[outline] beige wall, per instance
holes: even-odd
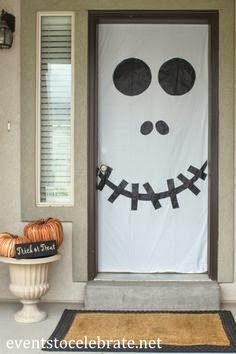
[[[234,212],[234,237],[235,241],[234,246],[234,253],[235,257],[234,262],[234,282],[230,284],[223,284],[221,285],[222,293],[222,298],[223,298],[225,302],[236,302],[236,232],[235,234],[236,226],[236,216]],[[236,89],[236,71],[235,69],[234,76],[234,128],[234,143],[236,140],[236,126],[235,122],[236,118],[236,101],[235,97]],[[234,156],[234,161],[231,162],[234,163],[234,204],[235,206],[236,198],[236,153]],[[234,66],[236,70],[236,48],[234,51]],[[235,8],[234,12],[235,14],[235,19],[236,17],[236,0],[234,0]],[[236,21],[234,24],[234,29],[235,35],[236,33]],[[234,145],[234,152],[235,150],[235,143]]]
[[[10,50],[4,50],[0,51],[0,68],[1,72],[0,77],[1,82],[0,87],[0,186],[0,230],[3,231],[7,230],[17,234],[20,234],[24,225],[21,221],[20,198],[20,26],[20,0],[0,0],[0,10],[2,8],[16,16],[16,29],[13,46]],[[60,251],[63,254],[62,261],[52,265],[51,270],[53,274],[51,282],[51,289],[44,299],[50,301],[83,301],[84,284],[72,282],[72,223],[64,223],[65,241]],[[0,300],[11,299],[15,298],[10,293],[8,289],[8,266],[0,263]],[[7,123],[9,119],[11,122],[11,131],[7,132]]]
[[[20,41],[20,19],[19,15],[20,9],[20,0],[0,0],[0,7],[16,15],[16,30],[13,48],[0,52],[1,83],[0,90],[0,164],[1,168],[0,179],[0,231],[8,230],[16,233],[20,233],[24,224],[21,221],[20,192]],[[219,230],[221,236],[227,235],[229,240],[233,233],[232,219],[233,221],[232,184],[233,149],[232,140],[233,129],[232,114],[232,89],[231,82],[232,72],[231,67],[224,68],[225,61],[220,60],[220,71],[221,75],[220,84],[220,182]],[[72,1],[64,1],[65,6],[62,10],[70,10],[92,8],[132,8],[165,9],[168,2],[168,8],[178,9],[203,8],[215,9],[220,8],[221,16],[220,47],[232,49],[232,32],[228,31],[232,17],[232,0],[171,0],[141,1],[137,0],[105,1],[94,0],[80,1]],[[63,259],[60,263],[53,265],[52,289],[44,299],[62,301],[82,301],[84,287],[83,283],[76,283],[72,281],[72,223],[65,223],[65,241],[62,249]],[[8,280],[7,267],[0,263],[0,299],[12,298],[8,290]],[[230,301],[236,301],[236,283],[222,285],[224,299]],[[221,266],[227,270],[227,261],[230,257],[230,250],[226,243],[220,241],[221,249]],[[37,3],[40,10],[48,9],[49,0],[26,1],[32,5]],[[54,1],[52,10],[61,8],[62,1]],[[7,120],[11,120],[12,126],[11,132],[7,132]]]

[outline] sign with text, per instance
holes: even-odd
[[[39,242],[29,243],[19,244],[15,246],[16,254],[16,258],[19,259],[26,259],[37,258],[53,256],[53,255],[57,254],[57,249],[56,242],[54,241],[41,241],[43,242]]]

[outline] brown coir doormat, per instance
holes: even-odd
[[[146,352],[203,352],[218,353],[225,352],[236,353],[236,325],[231,312],[227,311],[195,312],[128,312],[94,311],[87,311],[65,310],[55,330],[47,342],[42,349],[48,351],[113,351]]]

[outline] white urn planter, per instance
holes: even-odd
[[[39,322],[45,320],[47,316],[46,312],[39,310],[38,305],[42,296],[49,290],[48,273],[49,264],[59,260],[62,256],[58,254],[53,256],[43,258],[31,259],[19,259],[4,257],[0,257],[1,262],[9,264],[10,286],[9,287],[10,291],[17,297],[18,297],[23,306],[21,310],[15,314],[15,320],[18,322],[28,323]]]

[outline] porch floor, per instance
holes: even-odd
[[[20,340],[28,339],[32,340],[32,339],[40,341],[42,338],[46,340],[48,339],[55,327],[64,309],[79,309],[83,308],[83,304],[67,303],[42,303],[40,306],[41,309],[47,311],[49,317],[44,321],[40,323],[32,324],[23,324],[15,322],[14,317],[15,312],[20,309],[21,305],[14,302],[9,303],[0,303],[0,354],[6,354],[10,353],[15,354],[31,354],[44,353],[39,349],[24,349],[21,345],[20,349],[15,348],[13,349],[8,349],[6,345],[8,340],[18,340],[18,344],[20,344]],[[236,303],[234,304],[223,304],[221,309],[231,310],[234,315],[236,320]],[[63,353],[69,353],[68,351]]]

